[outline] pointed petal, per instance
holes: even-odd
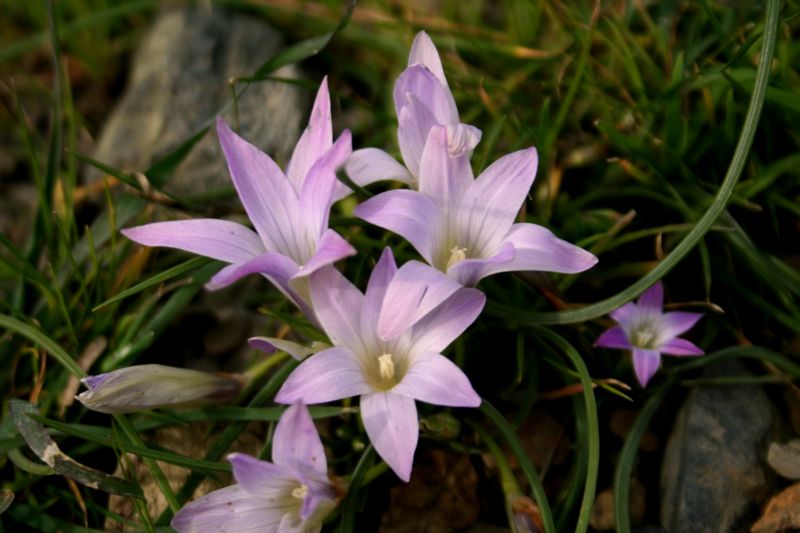
[[[394,86],[393,95],[398,118],[402,110],[409,104],[412,99],[416,99],[427,107],[438,124],[457,124],[459,120],[458,111],[452,93],[446,84],[442,84],[428,68],[421,65],[414,65],[407,68],[400,74]]]
[[[512,226],[511,230],[504,241],[513,244],[515,251],[514,259],[506,263],[500,263],[489,267],[487,275],[500,272],[519,271],[538,271],[568,273],[575,273],[584,271],[596,264],[598,260],[594,255],[579,247],[557,237],[549,230],[541,226],[527,223],[519,223]]]
[[[629,302],[610,312],[610,316],[624,328],[622,329],[629,330],[634,325],[639,312],[637,305],[631,302]]]
[[[345,130],[339,137],[332,147],[319,158],[308,171],[302,186],[300,194],[300,218],[306,231],[307,238],[315,240],[320,234],[328,228],[328,220],[330,208],[335,190],[340,183],[336,175],[336,170],[343,165],[352,152],[350,130]]]
[[[299,205],[297,193],[272,159],[260,150],[237,135],[229,128],[222,118],[217,119],[217,129],[219,140],[226,158],[230,173],[240,198],[260,237],[270,251],[279,252],[301,262],[303,254],[293,229],[303,227],[299,218]]]
[[[633,348],[628,339],[628,337],[623,328],[619,326],[615,326],[603,332],[597,339],[593,346],[597,347],[627,349],[629,350]]]
[[[379,345],[377,336],[378,324],[378,318],[380,314],[388,286],[398,270],[391,249],[386,247],[370,276],[364,299],[360,320],[361,332],[367,346]]]
[[[295,342],[284,339],[269,337],[260,337],[252,337],[248,339],[249,346],[258,350],[271,354],[279,350],[288,353],[297,360],[301,361],[317,351],[313,346],[308,346]]]
[[[355,215],[373,224],[389,230],[400,235],[410,242],[425,260],[429,262],[433,262],[434,248],[439,238],[439,229],[441,222],[441,212],[434,202],[428,197],[416,191],[404,190],[392,190],[377,195],[358,205],[354,211]]]
[[[638,380],[642,387],[646,387],[648,382],[658,369],[660,365],[660,353],[655,350],[650,350],[635,348],[632,351],[634,369]]]
[[[425,31],[420,31],[415,38],[410,51],[408,61],[408,66],[410,67],[418,64],[426,67],[438,80],[443,86],[447,86],[447,82],[444,73],[440,57],[434,43]]]
[[[536,148],[528,148],[505,156],[492,164],[477,178],[465,194],[457,219],[460,239],[466,243],[461,245],[469,248],[471,255],[481,257],[489,256],[489,250],[498,247],[511,228],[515,218],[529,191],[535,177],[538,161]]]
[[[664,301],[663,287],[662,283],[659,281],[642,293],[637,302],[638,306],[643,311],[655,312],[659,314],[663,313],[663,299]]]
[[[293,474],[293,469],[288,468],[288,465],[279,465],[271,462],[263,461],[244,453],[231,453],[226,457],[233,467],[233,474],[236,480],[247,492],[259,494],[263,497],[272,498],[279,498],[291,495],[291,491],[299,485],[299,481]]]
[[[395,338],[406,331],[457,291],[462,288],[460,284],[440,271],[417,261],[411,261],[404,264],[395,275],[387,290],[378,323],[378,333],[381,338],[388,340]]]
[[[441,352],[473,323],[480,314],[485,304],[486,297],[480,290],[465,288],[457,291],[440,305],[417,322],[412,329],[412,343],[414,351],[425,352]]]
[[[328,229],[322,234],[316,252],[306,264],[300,267],[293,277],[297,278],[311,275],[324,266],[331,265],[337,261],[349,256],[355,255],[356,251],[351,245],[332,229]]]
[[[289,407],[281,417],[276,427],[272,447],[272,459],[276,465],[285,465],[301,472],[307,469],[313,470],[321,474],[327,474],[327,463],[322,443],[307,408],[300,402],[296,402]]]
[[[378,392],[361,396],[360,407],[362,420],[366,431],[377,453],[403,481],[409,481],[413,463],[413,457],[417,444],[419,430],[416,407],[413,399],[388,392]]]
[[[496,272],[506,271],[506,267],[515,259],[517,253],[514,247],[511,243],[506,242],[502,244],[492,256],[486,259],[466,259],[451,266],[447,271],[448,276],[454,278],[461,284],[465,286],[474,286],[482,279]]]
[[[659,347],[659,351],[665,354],[676,356],[696,356],[703,355],[704,351],[690,341],[680,338],[675,338],[666,342]]]
[[[680,312],[667,312],[660,318],[659,325],[659,337],[662,341],[666,341],[684,333],[690,329],[704,316],[702,313]]]
[[[267,501],[261,494],[251,494],[238,484],[212,492],[185,505],[172,519],[171,526],[179,533],[196,533],[212,531],[235,531],[239,533],[253,533],[272,530],[278,527],[286,511],[285,506]]]
[[[412,187],[415,185],[415,180],[404,166],[399,163],[390,155],[382,150],[375,148],[367,148],[354,151],[348,159],[345,165],[345,170],[352,181],[360,186],[365,186],[378,181],[389,180],[400,181]]]
[[[247,227],[231,221],[211,219],[188,220],[159,222],[121,230],[122,235],[144,246],[161,246],[175,248],[230,263],[244,262],[266,251],[258,235]]]
[[[455,153],[450,150],[448,135],[448,129],[444,126],[433,126],[430,130],[421,156],[419,172],[419,191],[435,200],[439,205],[448,206],[459,201],[473,183],[474,179],[469,160],[472,150],[464,151],[464,146],[457,146]]]
[[[362,366],[356,355],[349,350],[342,348],[334,347],[314,355],[303,361],[289,376],[276,396],[275,401],[279,403],[293,403],[300,400],[307,404],[323,403],[360,395],[372,392],[372,388],[365,382]]]
[[[331,108],[327,77],[324,77],[318,90],[308,124],[296,145],[288,165],[286,175],[296,191],[300,191],[307,174],[314,164],[332,145],[332,131]]]
[[[288,280],[296,273],[298,268],[294,261],[279,253],[268,252],[254,257],[243,263],[234,264],[224,268],[213,277],[205,286],[210,290],[216,290],[231,284],[244,276],[255,273],[263,274],[282,290],[288,290]]]
[[[455,407],[476,407],[480,405],[482,399],[473,389],[469,380],[460,368],[439,353],[431,352],[416,353],[411,366],[404,376],[402,381],[392,389],[392,393],[405,396],[435,405]]]
[[[360,327],[360,318],[364,298],[361,292],[338,271],[332,267],[317,270],[310,278],[310,289],[313,306],[318,319],[323,329],[335,346],[347,347],[355,353],[361,353],[363,349]]]
[[[405,164],[412,176],[419,177],[420,162],[426,141],[431,128],[439,124],[437,119],[429,108],[415,96],[409,94],[407,103],[403,108],[398,110],[398,144]]]

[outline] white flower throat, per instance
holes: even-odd
[[[655,347],[656,333],[650,324],[644,324],[631,333],[631,343],[638,348],[647,349],[654,349]]]
[[[466,259],[467,248],[457,247],[459,246],[454,246],[450,251],[450,255],[446,267],[448,269],[454,265]]]

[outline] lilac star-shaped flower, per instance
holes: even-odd
[[[230,453],[227,458],[231,463],[236,484],[210,493],[184,506],[173,518],[171,526],[180,533],[223,532],[237,533],[258,532],[283,532],[310,533],[319,532],[324,518],[336,505],[336,494],[327,476],[327,464],[322,444],[306,407],[299,402],[288,408],[277,423],[272,446],[272,462],[262,461],[242,453]]]
[[[387,288],[398,271],[391,251],[387,248],[372,272],[366,292],[362,293],[334,268],[321,269],[311,277],[310,284],[312,297],[319,321],[335,347],[310,356],[289,376],[276,397],[277,402],[289,403],[299,400],[310,404],[327,402],[360,395],[360,410],[365,429],[377,452],[402,480],[409,481],[419,430],[415,400],[443,406],[476,407],[481,401],[464,373],[440,352],[455,339],[477,318],[485,302],[484,294],[474,289],[460,288],[410,328],[390,341],[382,340],[377,331],[379,315],[404,312],[406,307],[415,306],[427,297],[427,292],[437,292],[436,282],[425,285],[425,280],[411,281],[402,298],[385,298]]]
[[[687,312],[663,312],[663,286],[660,281],[644,292],[636,303],[629,302],[609,314],[619,325],[606,330],[595,342],[593,346],[631,350],[635,373],[640,384],[645,387],[660,365],[662,354],[677,356],[698,356],[705,352],[691,342],[677,337],[693,327],[704,314]]]
[[[340,184],[334,173],[351,153],[351,135],[346,129],[334,144],[332,137],[330,103],[327,80],[323,80],[318,92],[308,125],[297,144],[284,174],[271,158],[235,134],[220,117],[217,121],[217,131],[234,185],[255,230],[228,220],[202,219],[160,222],[122,230],[125,236],[143,245],[172,247],[219,260],[230,264],[213,277],[207,286],[211,289],[223,287],[248,274],[260,273],[271,281],[313,320],[307,285],[307,277],[318,269],[356,252],[340,235],[328,228],[329,209]]]
[[[418,33],[412,45],[408,60],[408,66],[399,76],[394,87],[393,95],[398,121],[398,142],[405,166],[397,162],[391,155],[377,148],[355,150],[345,165],[346,172],[355,183],[363,185],[383,180],[400,180],[416,190],[420,185],[420,165],[429,131],[435,125],[445,126],[449,152],[458,164],[468,163],[473,150],[483,136],[479,128],[461,123],[455,100],[445,77],[440,57],[432,41],[425,31]]]

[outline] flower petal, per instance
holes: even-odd
[[[411,47],[408,60],[409,67],[419,64],[427,68],[439,81],[444,86],[448,86],[444,73],[440,57],[434,43],[425,31],[420,31],[416,36]]]
[[[373,346],[377,347],[379,344],[377,335],[378,325],[378,320],[382,307],[387,289],[398,270],[391,249],[386,247],[370,276],[364,299],[364,303],[361,311],[360,324],[363,339],[368,350]]]
[[[480,405],[482,399],[474,390],[469,380],[460,368],[441,354],[433,352],[423,352],[415,354],[414,360],[400,383],[391,390],[392,393],[405,396],[435,405],[455,407],[476,407]]]
[[[335,346],[347,347],[355,353],[363,352],[363,344],[360,328],[360,318],[364,298],[361,292],[337,270],[331,267],[318,270],[310,278],[310,291],[314,310],[323,329]]]
[[[279,500],[287,496],[291,497],[291,491],[301,483],[295,474],[295,470],[287,465],[279,465],[271,462],[263,461],[244,453],[231,453],[226,457],[233,467],[233,474],[236,480],[247,492],[259,495],[267,500]]]
[[[212,492],[185,505],[172,519],[171,526],[179,533],[197,533],[213,531],[235,531],[239,533],[252,533],[276,530],[286,512],[285,505],[271,505],[262,495],[249,493],[238,484]]]
[[[659,352],[655,350],[649,350],[634,347],[632,353],[634,369],[638,380],[643,388],[645,387],[651,378],[659,368],[661,357]]]
[[[248,343],[251,347],[270,354],[279,350],[288,353],[297,360],[301,361],[317,351],[313,346],[308,346],[295,342],[284,339],[269,337],[263,337],[259,336],[249,338]]]
[[[447,274],[464,286],[474,286],[482,279],[496,272],[506,271],[502,268],[514,261],[517,252],[511,243],[506,242],[501,245],[492,256],[486,259],[467,259],[457,262],[447,269]]]
[[[684,333],[690,329],[704,316],[702,313],[680,312],[668,312],[661,316],[659,322],[659,337],[664,343],[668,340]]]
[[[190,220],[159,222],[121,230],[122,235],[144,246],[161,246],[175,248],[230,263],[244,262],[266,251],[258,235],[247,227],[231,221],[212,219],[196,219]]]
[[[420,352],[441,352],[473,323],[480,314],[485,304],[486,297],[480,290],[468,288],[458,290],[440,305],[417,322],[412,329],[412,345],[414,350]]]
[[[398,78],[394,86],[393,95],[398,118],[402,110],[414,99],[424,104],[433,116],[437,124],[457,124],[459,120],[458,111],[452,93],[446,84],[442,84],[438,78],[427,67],[420,65],[413,65],[405,69]]]
[[[291,291],[288,286],[288,280],[297,272],[298,267],[290,258],[278,253],[268,252],[252,258],[245,262],[227,266],[213,276],[206,286],[209,290],[216,290],[231,284],[244,276],[255,273],[260,273],[264,275],[286,294]]]
[[[286,175],[296,191],[300,192],[308,172],[315,163],[332,145],[332,132],[331,109],[327,78],[326,76],[320,84],[309,120],[308,125],[295,146],[293,153],[286,169]]]
[[[639,312],[637,305],[631,302],[629,302],[610,312],[610,316],[624,328],[627,332],[634,325],[637,319]]]
[[[298,270],[292,277],[296,278],[308,276],[325,266],[330,265],[346,257],[351,256],[356,254],[356,250],[334,230],[328,229],[322,234],[316,252],[305,265],[300,266]]]
[[[417,445],[419,430],[416,407],[413,399],[388,392],[378,392],[370,394],[366,394],[361,397],[360,406],[362,420],[366,431],[377,453],[403,481],[408,482],[411,474],[414,453]]]
[[[448,206],[457,203],[473,183],[474,179],[469,160],[472,150],[465,151],[463,146],[455,146],[455,152],[450,150],[448,135],[448,129],[444,126],[433,126],[428,134],[421,157],[419,172],[419,191],[433,199],[441,206]]]
[[[459,246],[467,247],[472,257],[485,257],[490,255],[492,249],[496,249],[509,232],[516,216],[528,193],[535,177],[538,161],[536,148],[527,148],[502,157],[482,172],[465,194],[457,215],[459,238]]]
[[[355,215],[373,224],[389,230],[400,235],[410,242],[426,261],[432,262],[435,244],[439,239],[439,229],[441,222],[441,212],[435,203],[425,195],[415,191],[405,190],[392,190],[377,195],[358,205],[354,211]]]
[[[557,237],[549,230],[541,226],[526,223],[513,224],[505,242],[512,243],[516,251],[514,259],[506,263],[500,263],[489,267],[487,275],[500,272],[519,271],[540,271],[566,273],[575,273],[584,271],[596,264],[598,260],[594,255],[583,249]]]
[[[629,350],[633,348],[624,329],[620,326],[615,326],[603,332],[597,339],[593,346],[597,347],[627,349]]]
[[[345,164],[345,170],[352,181],[360,186],[365,186],[378,181],[389,180],[400,181],[412,187],[415,187],[415,180],[404,166],[399,163],[390,155],[382,150],[375,148],[366,148],[354,151]]]
[[[430,129],[440,123],[429,108],[418,98],[409,94],[407,103],[403,108],[398,110],[398,127],[397,131],[399,147],[405,164],[412,176],[418,177],[422,154]]]
[[[330,149],[321,156],[308,171],[301,188],[299,205],[301,212],[300,218],[306,231],[306,237],[314,240],[328,228],[328,222],[330,207],[332,203],[334,191],[340,183],[336,176],[336,170],[343,165],[352,152],[350,130],[345,130],[339,137]]]
[[[690,341],[680,338],[675,338],[666,342],[659,347],[659,351],[665,354],[676,356],[694,356],[703,355],[704,351]]]
[[[327,474],[327,464],[323,446],[315,426],[307,408],[300,402],[296,402],[289,407],[281,417],[276,427],[272,447],[272,460],[277,465],[285,465],[301,472],[310,469],[321,474]]]
[[[279,403],[293,403],[300,400],[307,404],[323,403],[360,395],[372,392],[372,388],[365,382],[362,366],[356,355],[344,348],[334,347],[318,353],[304,360],[289,376],[275,397],[275,401]]]
[[[378,335],[385,340],[390,340],[400,335],[441,304],[462,287],[459,283],[438,270],[417,261],[411,261],[404,264],[397,272],[387,289],[378,323]]]
[[[231,130],[222,118],[217,118],[217,129],[219,140],[226,158],[231,177],[247,213],[263,242],[270,251],[283,253],[298,262],[302,263],[304,254],[301,248],[305,243],[297,239],[294,228],[302,228],[299,212],[298,194],[272,159],[257,148],[240,137]]]
[[[642,293],[637,302],[639,308],[643,311],[661,314],[663,311],[663,299],[664,301],[663,287],[662,283],[659,281]]]

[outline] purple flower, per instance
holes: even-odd
[[[354,249],[328,226],[329,210],[339,183],[335,175],[336,169],[342,165],[351,152],[351,135],[346,129],[333,144],[330,107],[327,80],[323,80],[318,92],[308,125],[297,144],[284,174],[271,158],[235,134],[220,117],[217,121],[217,131],[233,182],[255,231],[231,221],[206,219],[160,222],[123,230],[125,236],[143,245],[172,247],[231,263],[211,279],[207,288],[214,289],[225,286],[248,274],[260,273],[271,281],[313,320],[313,311],[310,306],[306,278],[316,270],[355,253]]]
[[[128,413],[161,407],[181,407],[223,402],[235,398],[240,391],[244,383],[242,378],[230,374],[212,373],[155,364],[133,366],[84,378],[80,381],[89,389],[75,397],[88,408],[102,413]]]
[[[409,55],[408,66],[400,75],[395,84],[393,96],[398,120],[398,141],[405,167],[384,151],[374,148],[361,149],[354,152],[346,163],[346,171],[354,182],[363,185],[382,180],[399,180],[414,188],[423,187],[420,165],[429,131],[435,125],[445,126],[449,153],[456,160],[454,164],[468,164],[472,151],[481,139],[481,131],[473,126],[461,124],[453,95],[449,88],[437,50],[427,33],[423,31],[416,36]]]
[[[606,330],[595,342],[594,346],[631,350],[633,355],[633,363],[636,375],[641,385],[645,387],[660,365],[661,354],[676,356],[698,356],[705,352],[691,342],[677,337],[692,328],[703,315],[699,313],[681,312],[663,312],[663,288],[660,281],[643,293],[635,304],[630,302],[612,312],[611,316],[619,325]]]
[[[448,153],[446,132],[443,126],[434,126],[430,131],[421,162],[419,191],[391,190],[378,195],[357,206],[355,214],[361,218],[403,236],[414,246],[426,262],[464,286],[476,285],[481,278],[500,272],[528,270],[573,273],[584,271],[598,262],[594,255],[557,237],[544,227],[528,223],[513,223],[527,195],[535,176],[538,159],[535,147],[521,150],[500,158],[474,180],[468,161],[457,163]],[[399,322],[391,332],[381,325],[381,334],[390,337],[414,322]],[[406,264],[401,270],[414,268],[412,262]],[[388,290],[391,295],[401,287],[392,287]]]
[[[289,407],[278,422],[273,439],[272,454],[273,463],[262,461],[245,454],[233,453],[228,455],[237,484],[215,491],[184,506],[173,518],[171,526],[180,533],[216,531],[234,533],[257,532],[320,532],[323,518],[336,506],[336,494],[328,479],[326,460],[323,447],[308,411],[302,403],[298,402]]]
[[[310,356],[290,375],[275,398],[277,402],[288,403],[300,400],[306,403],[322,403],[360,395],[360,410],[365,429],[377,452],[402,480],[409,481],[419,430],[415,400],[443,406],[476,407],[481,402],[464,373],[454,364],[442,355],[441,351],[463,332],[478,316],[485,302],[485,296],[477,290],[460,288],[435,309],[428,313],[411,328],[390,341],[382,340],[376,331],[380,314],[407,313],[407,309],[424,303],[429,293],[439,291],[438,281],[413,280],[393,298],[385,297],[387,288],[398,271],[391,251],[387,248],[372,272],[366,292],[362,293],[334,268],[321,269],[311,277],[310,288],[317,316],[334,347]]]

